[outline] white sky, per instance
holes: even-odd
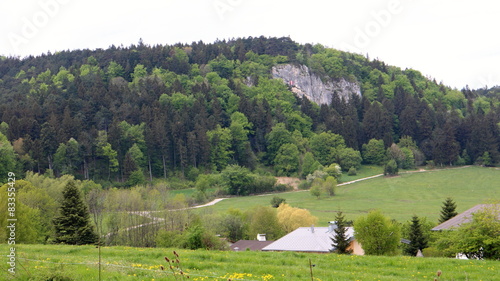
[[[144,0],[138,1],[84,0],[0,0],[0,54],[10,56],[26,56],[71,49],[96,48],[106,48],[113,44],[117,46],[135,44],[141,37],[146,44],[173,44],[179,42],[188,43],[201,40],[207,43],[219,39],[254,36],[289,36],[299,43],[320,43],[326,46],[363,54],[403,68],[413,68],[432,78],[459,89],[467,85],[472,88],[500,85],[500,43],[499,28],[500,2],[483,0],[470,1],[458,0],[357,0],[350,1],[236,0]]]

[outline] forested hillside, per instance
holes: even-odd
[[[269,38],[259,37],[204,43],[150,46],[140,43],[127,47],[111,47],[107,49],[65,51],[36,57],[0,59],[0,165],[1,181],[6,182],[6,171],[45,173],[50,170],[57,176],[69,173],[79,179],[90,179],[102,182],[126,182],[132,177],[136,182],[175,175],[195,178],[198,173],[221,171],[232,163],[249,168],[267,167],[277,175],[306,176],[320,165],[327,166],[337,162],[345,171],[362,163],[385,164],[388,154],[402,169],[429,162],[438,165],[472,164],[495,165],[500,162],[499,144],[500,100],[498,89],[456,90],[426,78],[418,71],[390,66],[381,61],[316,45],[301,45],[288,38]],[[271,76],[271,67],[285,63],[306,66],[324,81],[346,80],[360,85],[362,96],[353,95],[347,100],[334,95],[330,104],[317,105],[304,98],[297,98],[286,83]]]

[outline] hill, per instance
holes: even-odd
[[[81,190],[98,231],[108,233],[106,245],[163,246],[201,247],[199,242],[188,246],[190,235],[204,235],[214,241],[215,233],[221,233],[235,240],[256,235],[259,220],[250,221],[254,213],[235,210],[199,216],[187,208],[218,196],[237,196],[287,190],[284,185],[276,185],[276,177],[304,178],[319,174],[317,182],[328,194],[340,172],[364,173],[362,164],[376,166],[379,172],[388,162],[401,169],[412,169],[419,165],[446,166],[473,164],[495,167],[500,161],[500,104],[496,89],[481,91],[452,89],[427,78],[416,70],[399,68],[359,55],[326,48],[319,44],[299,44],[288,38],[272,38],[258,37],[216,42],[150,46],[142,44],[104,49],[66,51],[34,57],[0,58],[0,183],[6,183],[7,176],[15,174],[19,213],[27,222],[18,243],[50,243],[54,238],[53,218],[57,217],[62,200],[61,191],[71,180]],[[395,207],[406,211],[394,215],[398,219],[407,219],[409,201],[418,203],[419,216],[436,212],[422,209],[431,205],[436,208],[448,191],[421,190],[423,194],[394,192],[386,185],[399,179],[375,179],[373,189],[366,188],[356,195],[357,185],[331,199],[299,201],[290,196],[290,201],[311,210],[323,220],[330,219],[331,211],[341,208],[354,215],[376,206],[393,215]],[[5,219],[0,221],[0,239],[5,240],[7,236]],[[278,236],[281,227],[263,224]],[[396,203],[384,200],[388,194],[397,198]],[[249,206],[250,201],[241,200],[240,207]],[[152,218],[151,212],[157,213],[161,218]],[[463,182],[476,179],[472,175]],[[442,185],[450,190],[455,186]]]
[[[126,182],[133,173],[132,182],[175,175],[188,176],[197,170],[220,171],[230,163],[251,168],[261,165],[267,166],[277,174],[285,176],[301,174],[305,168],[296,163],[310,150],[323,166],[336,161],[345,170],[360,164],[363,145],[372,139],[383,140],[385,149],[407,136],[414,142],[411,152],[404,152],[418,164],[432,160],[436,164],[479,164],[494,165],[500,162],[498,124],[500,120],[498,95],[473,91],[467,88],[460,91],[427,79],[418,70],[400,68],[358,55],[309,44],[301,45],[288,38],[249,37],[211,43],[197,42],[186,44],[148,46],[141,43],[127,47],[111,47],[107,49],[66,51],[34,57],[18,58],[3,58],[0,62],[0,131],[8,140],[6,170],[44,172],[52,170],[56,176],[70,174],[82,179],[91,179],[104,182]],[[326,153],[308,146],[308,142],[324,131],[342,136],[338,148],[326,158],[319,155]],[[271,134],[281,124],[292,137],[271,144]],[[282,144],[290,143],[287,152],[293,151],[293,159],[276,158]]]
[[[406,280],[433,280],[438,270],[443,271],[440,280],[500,280],[498,273],[498,261],[464,260],[433,258],[393,257],[343,256],[331,254],[280,253],[266,252],[227,252],[196,250],[198,251],[177,250],[181,264],[181,268],[190,275],[190,280],[310,280],[309,259],[314,264],[313,273],[315,279],[324,281],[367,280],[397,281]],[[60,280],[98,280],[98,250],[93,246],[31,245],[17,245],[18,262],[18,279],[43,280],[50,278]],[[160,265],[167,266],[164,256],[173,258],[172,249],[159,248],[155,249],[124,247],[103,247],[101,251],[102,255],[102,280],[164,280],[173,276],[168,270],[162,271]],[[0,245],[0,250],[5,253],[8,249],[6,245]]]

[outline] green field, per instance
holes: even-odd
[[[317,199],[310,195],[308,191],[303,191],[247,197],[239,197],[227,199],[210,208],[219,211],[224,211],[230,208],[237,208],[245,210],[261,205],[268,205],[272,197],[277,195],[286,199],[286,201],[294,207],[306,208],[314,215],[318,217],[320,225],[326,225],[328,221],[333,220],[336,212],[341,210],[345,213],[348,220],[352,220],[368,212],[372,209],[379,209],[386,215],[399,221],[407,221],[415,214],[420,217],[427,217],[429,221],[437,222],[443,201],[448,197],[452,197],[457,204],[457,211],[462,212],[477,204],[481,204],[488,200],[500,200],[500,168],[485,168],[473,166],[453,169],[434,170],[423,172],[402,174],[396,177],[381,177],[359,182],[352,184],[338,187],[336,196],[328,198]]]
[[[313,269],[315,280],[433,280],[438,269],[443,272],[440,280],[499,280],[500,261],[461,260],[440,258],[389,257],[361,256],[341,256],[334,254],[319,254],[256,252],[228,252],[197,250],[196,251],[178,250],[182,269],[190,275],[191,280],[310,280],[309,259],[316,265]],[[17,245],[16,276],[7,277],[7,263],[1,262],[2,280],[98,280],[98,249],[92,246],[32,245]],[[170,271],[160,271],[160,265],[167,266],[164,256],[173,257],[172,249],[117,247],[102,247],[102,280],[175,280]],[[0,248],[1,253],[8,254],[8,245],[2,244]]]

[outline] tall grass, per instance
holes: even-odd
[[[440,258],[345,256],[333,254],[320,254],[264,252],[228,252],[197,250],[178,250],[184,272],[189,275],[191,280],[310,280],[309,259],[316,265],[313,269],[316,280],[433,280],[438,270],[443,271],[440,280],[500,280],[498,273],[500,266],[500,261],[461,260]],[[98,280],[98,249],[92,246],[34,245],[17,245],[17,280],[94,280]],[[164,257],[171,254],[174,249],[117,247],[102,247],[101,252],[103,265],[102,280],[175,280],[173,274],[161,269],[165,262]],[[0,251],[7,253],[8,246],[4,244],[0,246]],[[6,263],[2,263],[1,270],[7,272]],[[7,275],[4,280],[15,280]]]

